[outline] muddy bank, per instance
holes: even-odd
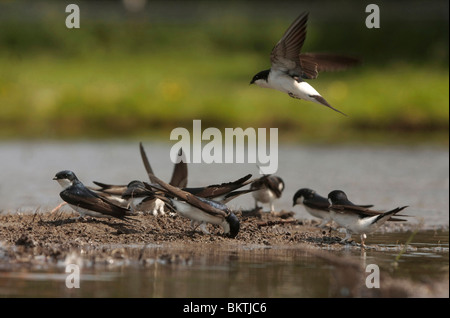
[[[335,230],[319,229],[315,221],[294,219],[292,212],[281,211],[272,214],[259,211],[238,211],[237,215],[241,222],[239,234],[234,239],[223,235],[221,227],[208,225],[209,234],[202,233],[200,229],[192,229],[189,220],[176,214],[161,216],[145,215],[133,216],[133,222],[128,223],[117,219],[101,219],[97,218],[77,219],[79,214],[62,211],[54,213],[47,212],[0,214],[0,246],[9,264],[27,264],[37,260],[52,263],[63,260],[74,251],[87,251],[98,259],[109,259],[117,246],[184,246],[188,249],[192,246],[210,246],[216,244],[222,247],[237,248],[250,247],[297,248],[338,251],[344,249],[361,250],[358,236],[354,236],[355,241],[345,244],[340,242],[344,235]],[[403,224],[393,222],[386,225],[385,229],[395,231],[404,230]],[[371,245],[369,236],[367,249],[377,249],[376,243]],[[142,258],[142,255],[128,255],[127,258]],[[398,252],[402,246],[398,244]]]
[[[315,221],[294,219],[292,212],[281,211],[274,214],[267,213],[259,211],[241,211],[236,213],[241,222],[240,231],[236,238],[229,238],[222,233],[222,229],[216,226],[208,225],[209,234],[202,233],[200,229],[192,229],[189,220],[178,215],[167,215],[163,216],[143,215],[133,216],[133,222],[126,222],[116,219],[103,219],[97,218],[77,219],[79,214],[67,212],[47,213],[26,213],[0,214],[0,240],[3,244],[26,248],[42,249],[43,254],[48,249],[59,247],[59,252],[55,251],[46,255],[57,257],[63,255],[64,251],[89,245],[93,246],[143,244],[150,244],[157,245],[165,243],[178,243],[182,244],[197,243],[209,244],[214,243],[243,246],[245,245],[290,246],[306,245],[312,247],[321,247],[326,245],[327,249],[339,249],[350,246],[339,242],[344,235],[334,230],[320,229]],[[404,225],[391,223],[388,229],[393,230],[402,230]],[[349,245],[359,248],[358,236],[354,236],[355,241]]]
[[[235,239],[224,236],[221,228],[208,225],[209,235],[202,233],[199,228],[192,230],[189,219],[176,215],[168,215],[156,217],[152,215],[141,215],[131,217],[136,221],[130,223],[115,219],[90,218],[77,220],[78,214],[69,212],[8,214],[0,215],[0,241],[4,244],[11,244],[27,248],[40,248],[44,249],[58,245],[62,251],[73,248],[79,248],[86,245],[97,246],[124,244],[147,244],[180,243],[184,244],[193,243],[218,243],[236,245],[252,245],[256,244],[269,245],[279,245],[304,243],[309,244],[334,243],[338,246],[339,238],[314,226],[315,222],[297,220],[291,217],[291,213],[282,211],[274,215],[258,211],[244,212],[237,213],[242,224],[239,233]]]
[[[257,211],[246,211],[237,213],[241,223],[241,229],[236,238],[232,239],[223,235],[220,228],[209,225],[208,229],[212,234],[204,234],[198,229],[192,230],[189,220],[180,216],[134,216],[135,222],[129,223],[113,219],[94,219],[76,220],[78,214],[63,211],[55,213],[0,214],[0,271],[14,271],[28,269],[60,267],[68,263],[76,263],[86,267],[117,266],[136,266],[140,268],[152,267],[156,263],[165,265],[190,266],[208,253],[213,256],[218,264],[225,264],[235,257],[240,259],[245,258],[245,250],[253,249],[262,250],[266,249],[277,250],[289,249],[295,252],[324,260],[335,268],[332,285],[337,291],[330,294],[338,296],[342,286],[351,286],[346,290],[352,290],[348,296],[363,297],[448,297],[448,281],[420,283],[405,279],[391,279],[388,275],[383,276],[383,286],[390,287],[379,290],[360,289],[365,273],[359,262],[339,255],[339,251],[352,251],[359,254],[361,249],[358,238],[354,237],[356,241],[350,244],[343,244],[339,242],[344,235],[338,232],[319,229],[314,221],[293,219],[291,212],[282,211],[274,215]],[[408,228],[398,228],[399,224],[392,224],[386,231],[404,231]],[[374,250],[380,248],[375,244],[371,244],[369,235],[367,250]],[[398,241],[394,253],[399,252],[404,245]]]

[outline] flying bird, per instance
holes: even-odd
[[[288,94],[290,97],[309,101],[326,106],[344,115],[345,114],[333,107],[309,84],[304,79],[315,79],[320,71],[336,71],[345,69],[358,63],[357,58],[327,53],[301,53],[302,46],[306,38],[306,28],[308,17],[308,13],[303,13],[297,17],[272,50],[270,56],[271,68],[257,73],[252,79],[250,84],[255,84],[261,87],[275,89]]]

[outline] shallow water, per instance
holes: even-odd
[[[307,187],[317,190],[322,196],[335,189],[343,189],[356,203],[373,204],[381,210],[408,204],[407,214],[411,216],[407,228],[420,229],[394,267],[393,263],[412,232],[381,230],[367,238],[368,248],[364,251],[353,245],[338,251],[322,246],[333,256],[354,262],[363,269],[369,264],[378,264],[382,277],[405,278],[415,283],[448,281],[449,167],[449,149],[422,147],[417,148],[329,146],[325,147],[303,146],[280,146],[278,174],[287,185],[283,196],[276,204],[276,209],[294,210],[298,218],[312,219],[300,206],[292,207],[292,197],[298,188]],[[219,246],[205,247],[201,254],[193,253],[191,257],[165,258],[165,255],[189,255],[189,249],[150,245],[145,248],[147,255],[143,264],[114,259],[110,263],[94,264],[82,260],[80,288],[68,289],[66,283],[65,265],[21,267],[18,271],[0,267],[0,296],[7,297],[262,297],[315,297],[378,296],[369,292],[362,281],[358,281],[358,293],[346,285],[353,275],[351,270],[304,248],[247,246],[222,250]],[[56,172],[66,169],[73,170],[86,185],[92,185],[93,180],[116,184],[125,184],[134,179],[147,180],[146,173],[139,154],[138,141],[103,142],[20,142],[0,143],[0,194],[1,210],[8,212],[46,210],[53,208],[61,202],[59,196],[60,186],[52,180]],[[255,164],[189,164],[189,186],[197,186],[234,180],[248,173],[259,174]],[[155,173],[163,179],[169,180],[174,166],[168,159],[171,144],[143,143]],[[232,202],[231,207],[246,209],[253,208],[254,202],[250,196],[244,196]],[[138,253],[143,247],[139,241],[136,246],[121,246],[129,253]]]
[[[94,264],[90,261],[88,256],[68,260],[50,267],[40,268],[36,266],[16,271],[0,271],[0,295],[7,297],[160,297],[192,298],[229,297],[235,298],[324,297],[371,296],[372,290],[365,285],[364,269],[370,264],[379,265],[381,280],[379,290],[383,290],[383,277],[411,279],[413,283],[448,281],[448,259],[449,253],[448,232],[430,231],[417,234],[400,258],[395,267],[394,262],[405,245],[397,242],[405,242],[411,233],[377,234],[370,237],[371,245],[364,251],[352,246],[339,251],[331,250],[323,257],[315,250],[292,247],[271,247],[253,246],[221,248],[215,245],[203,247],[200,251],[184,247],[172,247],[149,245],[114,246],[113,248],[123,248],[126,254],[141,253],[145,249],[144,257],[139,261],[131,261],[126,258],[117,258]],[[65,268],[67,262],[81,265],[80,288],[67,288]],[[354,293],[355,285],[358,291]]]

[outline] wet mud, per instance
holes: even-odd
[[[353,237],[355,241],[345,244],[340,241],[345,236],[334,229],[318,228],[316,221],[295,219],[292,212],[284,211],[272,213],[257,211],[241,211],[237,213],[241,226],[239,234],[234,239],[224,235],[221,228],[209,225],[210,234],[205,234],[198,228],[193,230],[189,220],[178,215],[169,215],[161,216],[145,215],[133,216],[133,222],[126,222],[115,219],[98,219],[94,218],[78,219],[78,214],[62,211],[54,213],[46,212],[0,214],[0,270],[13,272],[20,268],[31,268],[49,266],[70,261],[79,262],[80,258],[92,265],[118,262],[143,266],[149,266],[156,261],[166,264],[189,264],[206,249],[236,250],[247,248],[296,249],[325,260],[337,268],[341,268],[334,280],[345,280],[345,271],[351,269],[363,272],[360,265],[349,259],[337,256],[336,251],[349,250],[362,251],[357,235]],[[434,282],[423,284],[406,280],[389,280],[384,284],[393,288],[378,290],[372,290],[369,295],[357,291],[351,296],[410,297],[430,297],[441,296],[448,297],[448,280],[437,284]],[[371,244],[369,235],[366,243],[369,250],[378,248],[377,244]],[[387,230],[398,231],[407,230],[406,228],[387,228]],[[398,252],[403,247],[399,243]]]

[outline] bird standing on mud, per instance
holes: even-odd
[[[381,212],[355,205],[350,201],[348,199],[346,194],[340,190],[334,190],[328,194],[328,198],[331,203],[330,208],[331,219],[339,225],[346,229],[347,233],[346,237],[341,241],[346,241],[351,238],[351,234],[360,234],[361,238],[361,245],[365,247],[365,240],[368,234],[375,232],[379,227],[387,221],[406,221],[406,220],[395,218],[395,215],[407,207],[408,206],[399,207],[386,212]]]
[[[133,220],[125,216],[131,212],[129,209],[119,206],[109,201],[90,190],[80,181],[72,171],[68,170],[64,170],[57,173],[53,179],[57,181],[62,186],[64,190],[60,193],[60,197],[77,212],[80,214],[80,218],[88,215],[88,216],[104,218],[116,218],[127,221]]]
[[[275,213],[274,201],[280,198],[285,188],[284,181],[280,177],[272,175],[266,175],[254,181],[251,185],[249,189],[253,190],[252,195],[255,201],[255,209],[258,209],[258,202],[265,204],[270,203],[270,212]]]

